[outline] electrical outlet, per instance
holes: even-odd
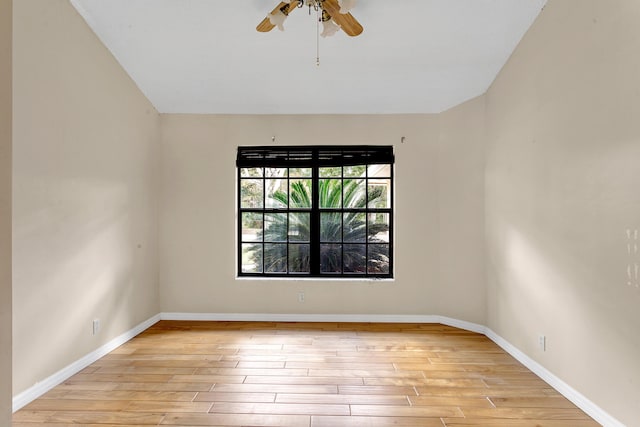
[[[301,291],[299,292],[298,293],[298,302],[300,303],[304,303],[305,301],[305,292]]]
[[[100,329],[100,319],[94,319],[92,324],[93,326],[93,335],[97,335],[99,333]]]
[[[544,335],[539,335],[538,340],[539,347],[542,352],[546,351],[546,336]]]

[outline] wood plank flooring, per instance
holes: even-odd
[[[70,426],[237,426],[373,427],[386,426],[455,427],[485,426],[544,427],[592,427],[598,424],[483,335],[437,324],[276,323],[264,322],[197,322],[161,321],[14,414],[13,427]]]

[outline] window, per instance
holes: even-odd
[[[389,146],[301,146],[297,147],[239,147],[237,159],[238,194],[238,276],[297,277],[350,277],[383,278],[393,277],[393,148]]]

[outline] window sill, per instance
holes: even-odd
[[[381,282],[395,282],[395,278],[370,278],[356,277],[352,278],[346,277],[272,277],[258,276],[254,277],[242,276],[236,276],[235,281],[272,281],[295,282],[364,282],[368,283]]]

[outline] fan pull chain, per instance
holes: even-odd
[[[317,52],[316,59],[316,66],[319,67],[320,65],[319,49],[320,47],[320,29],[321,13],[321,9],[320,7],[316,9],[317,18],[316,21],[316,54]]]

